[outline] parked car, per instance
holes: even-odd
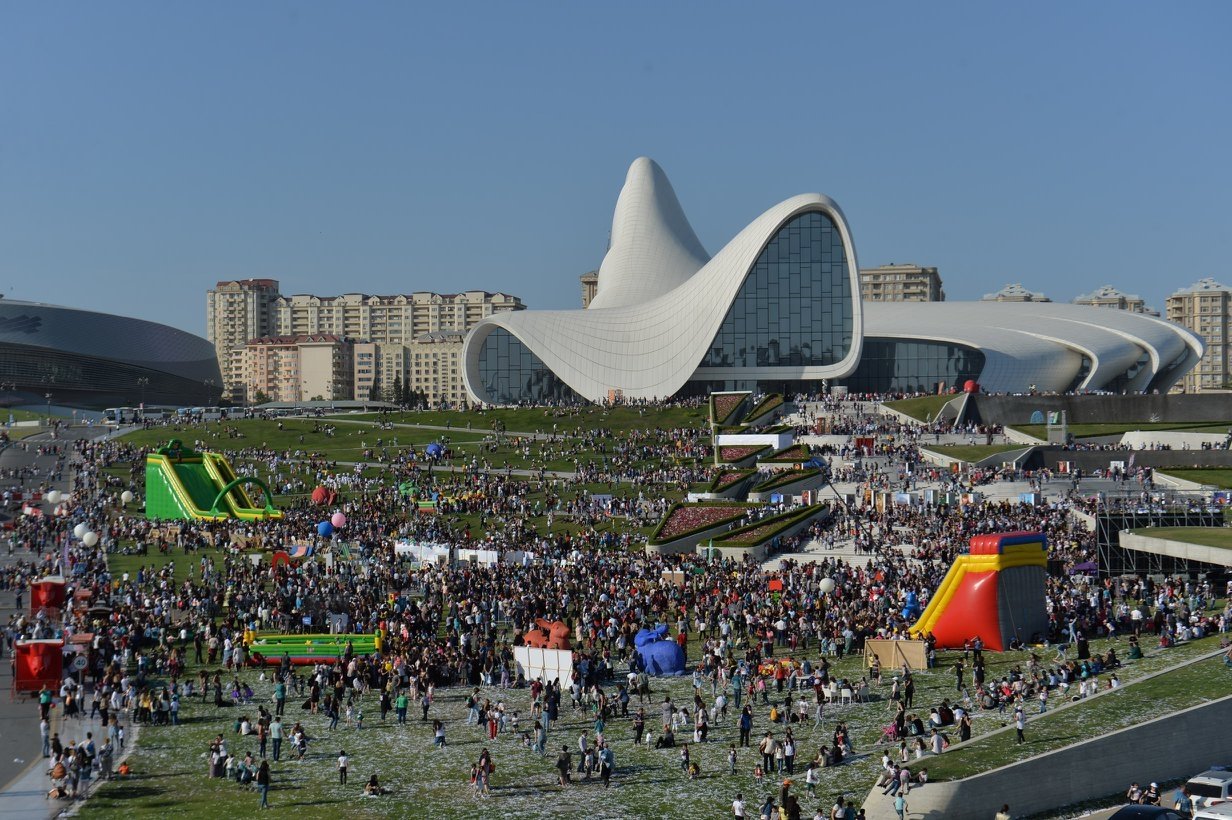
[[[1229,793],[1232,789],[1232,771],[1217,769],[1210,769],[1192,777],[1186,784],[1186,788],[1195,809],[1211,806],[1229,801]]]

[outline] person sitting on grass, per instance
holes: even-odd
[[[367,796],[382,796],[391,794],[391,790],[380,785],[377,774],[373,773],[367,782],[364,787],[364,794]]]

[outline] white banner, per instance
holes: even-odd
[[[545,683],[557,679],[566,686],[570,683],[572,667],[572,650],[543,649],[525,646],[518,646],[513,648],[515,662],[524,679],[528,682],[540,677]]]

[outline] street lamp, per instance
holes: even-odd
[[[53,397],[52,393],[48,392],[44,397],[47,403],[47,408],[48,426],[51,427],[51,401]]]
[[[206,391],[206,406],[212,405],[212,391],[217,382],[213,379],[205,379],[204,384]]]
[[[149,383],[149,378],[143,376],[136,379],[137,384],[140,388],[141,396],[140,408],[142,420],[144,420],[146,389]]]

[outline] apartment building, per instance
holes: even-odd
[[[299,402],[317,400],[348,400],[354,396],[354,343],[349,339],[331,334],[307,334],[294,336],[269,336],[249,340],[245,347],[245,376],[244,391],[249,401]]]
[[[1030,291],[1019,283],[1010,283],[997,292],[984,295],[980,301],[1005,302],[1051,302],[1052,300],[1043,293]]]
[[[251,381],[244,372],[247,341],[263,337],[292,337],[328,335],[355,340],[358,359],[353,364],[351,389],[356,398],[368,398],[375,383],[379,392],[395,382],[408,383],[410,346],[425,335],[449,331],[466,332],[483,318],[498,312],[525,309],[519,297],[479,290],[447,294],[425,292],[388,296],[348,293],[337,296],[280,295],[276,280],[243,280],[235,282],[221,282],[207,294],[207,324],[218,355],[228,397],[238,402],[250,399],[244,388]],[[443,394],[464,395],[459,375]]]
[[[885,302],[940,302],[946,299],[937,267],[925,267],[913,264],[891,264],[876,267],[860,269],[861,292],[864,301]]]
[[[245,398],[243,391],[245,380],[244,367],[247,342],[252,339],[276,334],[272,305],[279,295],[279,282],[272,279],[244,279],[217,282],[215,288],[207,291],[206,322],[206,337],[214,346],[223,381],[223,396],[233,402],[243,402]]]
[[[1141,296],[1127,294],[1110,285],[1104,285],[1090,293],[1079,296],[1073,300],[1073,304],[1122,310],[1148,315],[1159,316],[1159,312],[1146,306],[1145,300]]]
[[[1166,306],[1167,320],[1185,327],[1201,336],[1206,344],[1205,352],[1198,365],[1185,374],[1179,385],[1188,393],[1232,388],[1232,347],[1229,343],[1229,326],[1232,321],[1232,289],[1210,278],[1203,278],[1192,286],[1177,291],[1168,297]]]

